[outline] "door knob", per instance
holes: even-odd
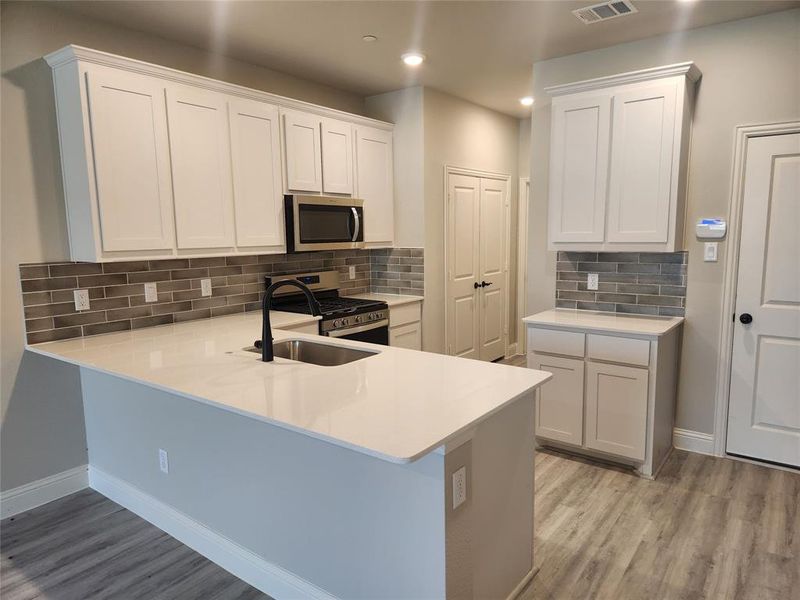
[[[480,285],[483,288],[493,285],[493,283],[491,282],[482,281]]]
[[[748,313],[742,313],[739,318],[740,322],[745,325],[752,323],[753,319],[752,315]]]
[[[474,282],[474,289],[478,289],[479,288],[483,286],[480,283],[476,282]]]

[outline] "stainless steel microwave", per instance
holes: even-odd
[[[350,198],[301,195],[286,195],[284,199],[287,243],[287,252],[297,252],[321,250],[364,248],[364,223],[363,200]]]

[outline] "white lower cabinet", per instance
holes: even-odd
[[[389,346],[396,347],[422,351],[421,325],[421,300],[418,302],[413,302],[389,307]]]
[[[529,368],[550,372],[554,377],[537,392],[537,402],[535,412],[535,434],[540,437],[579,446],[583,444],[583,410],[584,360],[531,353],[528,363]]]
[[[535,434],[539,443],[608,459],[615,459],[636,467],[640,474],[650,477],[655,474],[671,449],[675,399],[677,384],[677,364],[679,327],[659,336],[625,335],[581,331],[575,328],[548,328],[529,325],[527,367],[552,373],[553,378],[538,389],[535,413]]]
[[[585,427],[585,447],[641,461],[645,459],[645,446],[648,392],[648,371],[642,368],[594,362],[586,362]]]

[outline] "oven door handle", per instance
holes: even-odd
[[[354,218],[354,231],[352,237],[352,241],[355,242],[357,241],[360,229],[360,218],[357,209],[354,207],[350,207]]]
[[[387,328],[389,323],[388,319],[380,320],[355,327],[327,332],[327,336],[337,338],[364,332],[386,326]]]

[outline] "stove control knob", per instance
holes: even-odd
[[[359,315],[358,315],[354,317],[354,319],[356,323],[360,323],[362,321],[362,317]]]
[[[333,327],[336,328],[340,327],[342,322],[338,319],[333,321]]]
[[[350,322],[349,318],[345,318],[341,320],[342,327],[343,326],[349,326],[350,324]]]

